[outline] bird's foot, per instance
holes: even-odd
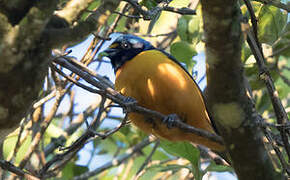
[[[124,109],[124,113],[128,113],[133,111],[132,110],[133,106],[137,105],[137,100],[131,97],[126,97],[124,101],[125,108]]]
[[[176,126],[175,125],[176,121],[180,118],[176,115],[178,114],[170,114],[166,116],[162,121],[162,123],[165,123],[166,124],[168,129],[170,129]]]

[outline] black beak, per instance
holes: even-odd
[[[106,50],[101,53],[104,55],[101,55],[107,57],[111,59],[113,57],[117,55],[117,53],[121,50],[114,48],[107,48]]]

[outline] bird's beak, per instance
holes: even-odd
[[[103,54],[100,56],[105,57],[106,57],[110,58],[115,56],[119,51],[119,49],[116,49],[116,44],[111,44],[113,45],[110,45],[107,49],[100,53]]]

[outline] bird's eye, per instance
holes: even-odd
[[[121,47],[124,49],[126,49],[130,48],[130,44],[126,41],[124,41],[121,43]]]

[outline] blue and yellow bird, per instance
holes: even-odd
[[[209,117],[201,91],[189,73],[180,65],[176,59],[169,54],[152,46],[149,42],[139,37],[127,34],[122,34],[104,51],[110,59],[116,75],[115,85],[115,89],[122,94],[133,98],[137,100],[138,104],[144,107],[163,113],[164,115],[177,114],[183,122],[195,127],[214,133],[214,126]],[[203,145],[213,150],[221,151],[225,149],[223,145],[211,141],[207,139],[191,133],[185,132],[177,128],[168,128],[167,125],[158,119],[153,119],[138,113],[129,113],[129,120],[135,125],[146,133],[156,135],[157,137],[164,138],[171,141],[188,141],[197,144]]]

